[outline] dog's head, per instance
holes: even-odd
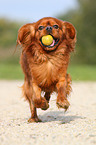
[[[18,32],[18,36],[17,43],[22,45],[24,47],[29,46],[34,42],[39,44],[42,48],[43,49],[46,51],[52,51],[56,49],[64,40],[66,40],[71,44],[69,45],[74,45],[76,40],[76,32],[74,27],[71,23],[64,21],[59,20],[55,18],[50,17],[46,17],[41,19],[35,23],[29,24],[27,24],[21,27]],[[47,35],[51,35],[53,39],[53,41],[51,45],[44,45],[42,42],[42,37]]]

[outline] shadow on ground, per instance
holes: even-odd
[[[78,119],[83,119],[83,117],[74,115],[70,115],[68,116],[67,114],[67,117],[65,113],[64,115],[64,111],[50,111],[52,112],[48,112],[43,115],[39,115],[39,117],[42,121],[43,122],[48,122],[57,121],[61,121],[61,124],[71,123],[70,122],[75,120]]]

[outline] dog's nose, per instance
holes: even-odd
[[[46,29],[46,31],[50,33],[51,31],[52,33],[52,27],[51,26],[47,26]]]

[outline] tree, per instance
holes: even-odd
[[[7,49],[9,46],[9,48],[15,45],[16,45],[17,33],[20,26],[20,24],[15,22],[12,22],[6,19],[0,19],[0,37],[1,35],[0,40],[0,50],[1,48],[5,49],[3,48]]]
[[[94,0],[78,0],[79,6],[79,8],[75,10],[70,11],[65,15],[58,16],[58,18],[71,22],[75,27],[77,31],[77,43],[76,48],[77,52],[75,56],[75,57],[71,58],[73,59],[73,62],[92,64],[96,64],[96,1]]]

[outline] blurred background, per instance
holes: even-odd
[[[92,81],[96,81],[96,0],[47,0],[49,1],[41,0],[10,0],[4,0],[0,2],[0,79],[16,79],[14,80],[23,79],[23,76],[24,77],[19,63],[21,48],[17,48],[15,53],[14,53],[16,46],[16,42],[18,30],[21,26],[27,23],[34,22],[38,20],[43,17],[49,16],[58,18],[62,20],[71,22],[75,27],[77,31],[77,42],[76,46],[75,51],[71,56],[70,64],[68,70],[69,71],[71,75],[73,80],[80,81],[84,80]]]

